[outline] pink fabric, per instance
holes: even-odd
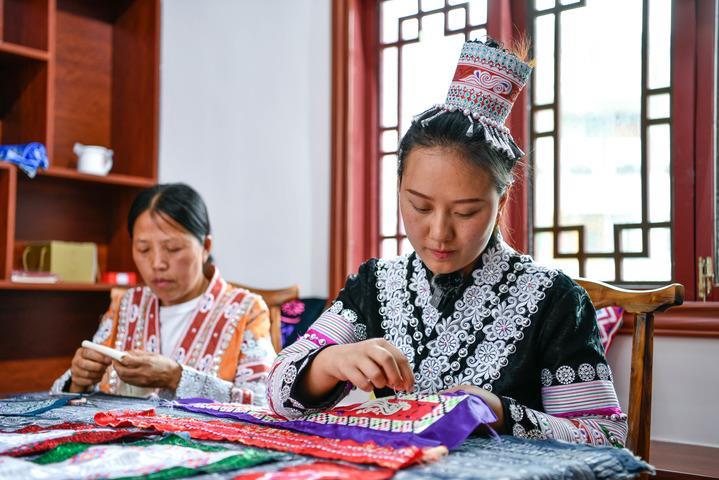
[[[599,408],[601,409],[596,409],[563,413],[559,414],[554,414],[554,416],[565,418],[575,418],[585,416],[599,416],[624,415],[620,408]]]
[[[331,439],[270,427],[235,421],[205,420],[191,418],[156,415],[154,409],[144,411],[120,411],[98,412],[95,416],[95,422],[101,426],[123,427],[128,426],[171,433],[186,432],[192,439],[230,441],[245,445],[313,456],[326,459],[341,460],[356,463],[374,464],[395,470],[414,464],[423,458],[424,450],[417,447],[396,448],[380,446],[373,442],[360,443],[350,440]]]
[[[606,354],[608,352],[612,342],[622,324],[623,314],[623,309],[618,307],[607,307],[597,310],[597,322],[599,329],[601,341]]]

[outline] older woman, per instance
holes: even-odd
[[[128,230],[132,240],[133,259],[146,286],[128,290],[119,300],[113,303],[102,319],[93,341],[129,353],[120,361],[115,361],[93,350],[81,347],[75,353],[70,369],[54,383],[51,392],[84,392],[96,389],[108,393],[131,395],[156,393],[164,398],[203,397],[217,400],[264,404],[266,374],[276,355],[270,340],[268,309],[261,297],[227,283],[212,262],[210,254],[212,242],[206,206],[197,192],[185,184],[164,184],[142,191],[133,202],[128,219]]]

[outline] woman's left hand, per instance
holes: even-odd
[[[460,385],[449,388],[441,393],[449,393],[459,391],[463,391],[478,396],[483,399],[486,404],[490,407],[497,417],[497,421],[488,425],[496,431],[501,432],[504,422],[504,409],[500,398],[496,395],[483,388],[472,385]]]
[[[159,354],[138,350],[132,350],[125,355],[121,362],[113,361],[113,366],[121,380],[128,384],[141,387],[165,388],[172,390],[176,390],[182,373],[182,369],[178,362]]]

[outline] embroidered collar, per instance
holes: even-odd
[[[421,392],[434,392],[459,384],[475,384],[491,390],[493,382],[499,378],[501,369],[508,364],[507,358],[516,351],[516,343],[524,338],[523,330],[531,325],[531,318],[537,310],[537,305],[545,296],[544,291],[552,285],[557,271],[537,266],[529,256],[520,255],[510,247],[496,233],[478,260],[461,293],[455,301],[453,307],[441,312],[430,303],[431,291],[428,275],[429,271],[416,254],[406,255],[395,259],[378,261],[376,270],[379,310],[385,337],[404,353],[418,374],[416,388]]]

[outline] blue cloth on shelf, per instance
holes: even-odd
[[[35,177],[39,168],[48,169],[49,163],[46,149],[43,143],[35,142],[25,144],[7,145],[0,145],[0,160],[6,161],[15,164],[31,178]]]

